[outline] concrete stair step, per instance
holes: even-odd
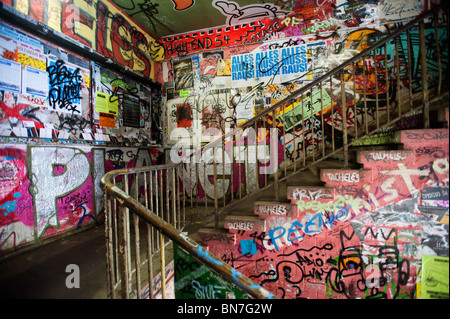
[[[365,184],[373,182],[372,174],[372,170],[361,169],[355,170],[357,169],[321,169],[321,180],[329,187],[333,187],[338,186],[342,184]]]
[[[222,228],[217,229],[210,227],[206,227],[204,228],[200,228],[197,232],[197,240],[201,245],[207,246],[216,243],[235,245],[236,241],[236,233],[231,233],[226,230]]]
[[[365,168],[369,168],[373,166],[387,165],[391,165],[394,163],[407,163],[415,160],[415,152],[412,150],[374,150],[370,151],[359,151],[357,157],[358,163],[363,164]]]
[[[294,218],[297,217],[297,213],[296,206],[291,204],[290,202],[280,202],[262,201],[258,201],[254,203],[254,214],[258,216],[262,219],[272,216],[279,217],[290,217]]]
[[[322,186],[287,186],[287,198],[292,202],[290,203],[295,204],[299,200],[307,201],[314,200],[324,201],[327,200],[333,200],[335,196],[335,189],[330,187]]]
[[[426,129],[406,130],[396,131],[395,138],[398,143],[402,143],[404,149],[414,149],[420,146],[432,146],[437,145],[441,146],[444,144],[448,146],[449,144],[449,130],[446,128],[442,128],[438,129]]]
[[[261,232],[266,231],[266,224],[264,219],[260,219],[259,217],[254,215],[250,216],[227,215],[224,220],[224,228],[229,230],[230,232],[235,233],[239,231],[254,231]]]
[[[352,144],[352,147],[360,147],[379,146],[396,145],[400,143],[395,139],[395,131],[388,131],[390,132],[385,132],[377,133],[367,136]]]

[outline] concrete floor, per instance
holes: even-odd
[[[104,226],[95,226],[95,227],[47,244],[40,247],[0,261],[0,298],[27,299],[37,298],[42,299],[106,299],[106,252]],[[80,271],[80,288],[66,288],[66,279],[72,272],[65,272],[68,264],[77,264]]]

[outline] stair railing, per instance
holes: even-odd
[[[211,201],[213,213],[208,220],[213,220],[216,228],[219,224],[219,216],[248,198],[268,189],[273,189],[274,200],[279,201],[279,183],[321,161],[336,155],[343,156],[344,167],[349,167],[349,149],[353,144],[394,124],[400,120],[422,113],[424,129],[429,127],[430,106],[448,97],[448,81],[443,80],[448,72],[448,4],[445,2],[395,30],[390,34],[365,34],[367,48],[324,74],[315,74],[313,69],[307,76],[317,77],[311,81],[303,81],[303,86],[293,91],[285,98],[198,150],[189,150],[195,155],[182,158],[184,176],[199,176],[195,181],[185,180],[192,207],[198,207],[200,184],[210,186]],[[208,211],[208,195],[203,200],[204,208]],[[242,100],[249,99],[246,95]]]
[[[284,180],[333,155],[343,154],[344,166],[349,165],[349,146],[409,116],[422,112],[424,128],[429,127],[429,108],[448,96],[448,51],[442,44],[448,44],[448,6],[444,3],[383,37],[337,67],[321,75],[313,74],[315,80],[308,82],[274,105],[265,109],[261,113],[199,149],[189,147],[172,150],[177,163],[139,168],[111,171],[103,177],[102,182],[105,187],[105,209],[107,248],[108,287],[110,297],[133,298],[166,296],[167,281],[173,274],[166,262],[170,244],[174,242],[254,298],[270,298],[274,296],[213,255],[182,233],[189,210],[191,222],[202,217],[198,206],[203,206],[206,216],[214,220],[215,227],[219,227],[219,218],[231,206],[272,186],[275,200],[279,200],[279,183]],[[145,256],[141,261],[141,245],[146,245]],[[160,273],[157,281],[154,277],[156,272]],[[143,230],[147,236],[139,236]]]
[[[167,263],[166,255],[170,253],[170,244],[175,243],[180,247],[239,288],[254,298],[274,298],[276,297],[233,268],[207,251],[200,245],[191,239],[182,232],[185,222],[186,207],[182,198],[183,188],[177,177],[181,166],[174,164],[140,168],[115,170],[105,174],[102,180],[105,190],[105,228],[107,255],[107,276],[108,296],[112,298],[160,298],[164,299],[173,297],[173,289],[167,287],[169,283],[173,283],[173,264]]]

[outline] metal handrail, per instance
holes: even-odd
[[[114,179],[120,176],[126,176],[129,174],[138,174],[153,171],[173,169],[179,166],[178,164],[164,164],[157,167],[146,167],[130,169],[123,169],[111,171],[105,174],[102,178],[101,182],[104,186],[105,192],[105,203],[109,204],[108,202],[109,194],[114,196],[114,199],[118,201],[121,207],[120,216],[124,215],[123,209],[125,206],[147,223],[152,226],[160,232],[159,241],[164,242],[162,235],[167,237],[211,269],[217,272],[224,278],[239,288],[244,292],[255,298],[262,299],[276,299],[277,297],[263,288],[241,273],[206,250],[199,244],[189,238],[171,224],[156,214],[125,191],[115,185]],[[105,216],[108,259],[108,284],[111,296],[115,298],[115,287],[118,283],[122,283],[122,298],[128,298],[132,295],[128,284],[131,276],[131,271],[127,267],[126,255],[121,262],[121,266],[122,278],[115,283],[113,281],[113,271],[110,266],[115,263],[112,259],[112,253],[113,249],[111,241],[114,236],[111,227],[111,220],[112,216],[107,212]],[[123,234],[123,241],[120,245],[117,250],[122,253],[127,250],[128,243]],[[161,257],[162,262],[161,273],[163,276],[165,266],[164,247],[160,247]],[[138,287],[135,293],[136,297],[140,298],[142,288]],[[138,274],[141,264],[138,260],[134,273]],[[150,298],[153,293],[150,291]],[[122,224],[127,222],[122,220]],[[140,278],[136,278],[138,283]],[[128,189],[127,184],[124,188]],[[139,251],[136,256],[138,259]],[[139,243],[135,244],[139,247]],[[162,295],[165,295],[164,290]]]
[[[286,104],[294,103],[295,99],[302,97],[316,87],[323,89],[322,84],[337,75],[340,80],[340,100],[331,102],[332,111],[334,111],[334,103],[340,104],[342,108],[342,129],[332,122],[330,126],[332,130],[332,149],[327,154],[325,140],[321,141],[323,148],[313,148],[313,152],[307,151],[306,144],[303,138],[303,153],[299,160],[293,160],[289,167],[293,167],[293,171],[287,173],[287,164],[284,169],[284,177],[278,172],[269,176],[265,175],[261,186],[259,181],[261,176],[256,173],[256,180],[255,187],[249,190],[243,198],[240,193],[241,189],[239,184],[239,198],[234,198],[233,188],[230,193],[232,205],[237,202],[270,187],[274,187],[275,199],[278,200],[278,182],[332,155],[344,151],[344,166],[348,165],[348,159],[349,146],[353,143],[380,130],[404,117],[420,110],[424,112],[424,126],[427,127],[429,118],[428,113],[431,100],[427,83],[428,78],[425,55],[425,48],[424,19],[436,15],[442,9],[448,10],[448,5],[445,3],[421,15],[348,60],[311,82],[301,87],[282,100],[264,110],[256,116],[195,151],[188,156],[184,156],[179,163],[161,165],[112,171],[104,175],[102,182],[105,188],[106,228],[108,259],[109,286],[113,297],[115,287],[120,283],[122,287],[122,297],[130,297],[130,261],[126,262],[126,256],[121,255],[121,262],[117,263],[112,260],[114,248],[120,252],[126,252],[130,239],[125,226],[127,220],[120,220],[126,213],[124,208],[132,210],[133,216],[137,216],[156,229],[160,234],[159,241],[163,244],[165,236],[194,256],[209,267],[253,297],[258,298],[274,298],[275,296],[264,289],[203,248],[196,242],[184,235],[181,231],[180,217],[176,218],[175,213],[177,209],[185,209],[185,200],[188,189],[179,179],[185,180],[183,168],[187,166],[196,173],[202,169],[206,171],[206,163],[200,168],[201,163],[191,163],[190,158],[197,157],[209,150],[225,152],[225,144],[231,142],[245,130],[254,127],[258,130],[257,123],[262,121],[265,127],[276,128],[276,117],[277,111],[285,117],[285,108]],[[384,48],[387,55],[386,44],[390,41],[395,41],[397,51],[397,42],[400,35],[406,32],[408,37],[408,55],[411,62],[409,30],[417,25],[419,26],[421,58],[419,62],[421,66],[422,89],[418,96],[412,92],[412,76],[409,72],[409,100],[401,101],[400,97],[396,97],[397,107],[391,107],[389,100],[388,79],[386,79],[386,105],[380,105],[378,89],[376,84],[376,109],[373,117],[374,127],[369,130],[369,119],[367,113],[367,101],[364,95],[361,125],[359,129],[356,119],[356,101],[353,97],[353,102],[355,110],[355,124],[353,128],[347,125],[347,111],[349,107],[345,92],[344,71],[354,76],[355,64],[362,62],[365,67],[365,59],[375,50]],[[139,198],[138,175],[143,174],[145,179],[147,173],[152,174],[166,186],[166,192],[152,191],[152,180],[149,191],[145,186],[145,205],[141,203]],[[217,185],[217,165],[221,165],[225,177],[225,164],[214,161],[214,210],[215,226],[218,227],[218,217],[228,206],[224,192],[223,197],[223,207],[219,209],[218,205],[219,199]],[[164,220],[164,213],[158,214],[159,208],[148,204],[146,196],[161,198],[161,205],[167,205],[167,218]],[[134,191],[136,199],[128,193],[129,186],[127,177],[135,173]],[[442,94],[441,90],[442,76],[441,64],[439,64],[438,97]],[[116,186],[115,180],[122,176],[126,179],[123,181],[124,189]],[[111,227],[114,222],[121,230],[117,236],[112,233]],[[342,138],[342,146],[335,146],[336,135]],[[363,70],[364,88],[364,94],[367,90],[364,66]],[[354,138],[352,142],[348,140],[349,131],[353,130]],[[321,119],[323,124],[324,105],[321,100]],[[112,269],[114,264],[120,264],[120,276],[117,269]],[[139,254],[139,240],[135,240],[137,252],[136,258]],[[272,123],[267,124],[265,118],[272,115]],[[378,80],[377,68],[375,64],[375,82]],[[191,184],[191,207],[193,207],[192,198],[194,196]],[[302,124],[305,118],[303,111],[303,98],[302,101]],[[250,143],[247,138],[247,160],[249,155],[248,151]],[[135,222],[135,233],[138,234],[138,222]],[[164,276],[164,262],[162,262],[161,275]],[[420,106],[413,105],[417,96]],[[139,269],[141,263],[138,259],[135,269]],[[138,285],[136,297],[140,297],[140,289]],[[283,156],[286,152],[284,139],[283,146]],[[171,209],[174,213],[173,217],[168,216]],[[155,236],[148,234],[149,242]],[[306,159],[313,160],[307,166]],[[160,251],[164,252],[164,245],[160,246]],[[230,181],[232,186],[233,174],[233,168]],[[177,203],[182,196],[183,204]],[[255,151],[259,143],[255,140]],[[172,175],[170,181],[168,175],[170,170]],[[239,166],[239,180],[242,173]],[[387,64],[382,72],[387,72]],[[398,59],[396,65],[399,72]],[[358,134],[360,128],[364,131]],[[205,207],[209,203],[205,200]],[[294,145],[296,136],[294,132]],[[151,262],[147,261],[150,268]],[[113,202],[107,201],[113,198]],[[112,240],[116,236],[117,241]],[[164,260],[164,254],[160,258]],[[177,222],[180,227],[176,228]]]
[[[107,173],[102,181],[104,183],[106,191],[116,196],[123,204],[148,223],[152,225],[171,240],[207,266],[217,272],[227,280],[235,285],[250,295],[255,298],[269,299],[276,298],[274,295],[263,288],[241,273],[206,250],[200,245],[185,235],[170,224],[149,210],[143,205],[119,188],[107,182],[113,176],[121,173],[112,171],[111,174]],[[129,171],[142,172],[142,169],[137,169]],[[173,167],[172,164],[167,166]]]

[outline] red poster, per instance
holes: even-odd
[[[176,120],[177,118],[177,127],[191,127],[192,123],[192,119],[191,106],[190,104],[187,104],[183,105],[177,105]]]

